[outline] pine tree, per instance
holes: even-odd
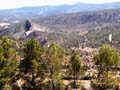
[[[54,43],[53,43],[49,46],[51,47],[48,47],[46,54],[46,59],[47,63],[46,61],[48,71],[50,75],[49,76],[51,85],[50,83],[50,85],[51,89],[49,90],[56,90],[57,83],[58,84],[60,84],[61,80],[61,75],[60,71],[61,73],[62,64],[64,56],[64,49],[58,45]],[[58,87],[57,90],[59,90]]]
[[[12,40],[5,36],[4,36],[0,38],[0,89],[4,90],[4,89],[8,87],[9,88],[12,82],[11,82],[15,75],[16,75],[17,71],[16,72],[18,65],[17,58],[17,54],[14,48],[13,49]],[[9,90],[8,88],[7,90]]]
[[[94,56],[94,59],[97,66],[98,64],[98,69],[100,73],[110,72],[108,71],[110,70],[112,66],[119,66],[120,64],[120,58],[119,54],[116,50],[112,48],[108,45],[104,45],[104,47],[103,45],[101,49],[100,49],[98,54]]]
[[[94,57],[95,63],[97,65],[98,73],[97,81],[101,83],[103,83],[107,85],[110,83],[116,84],[112,82],[109,82],[110,78],[109,80],[109,74],[112,74],[110,73],[112,68],[113,67],[118,67],[120,64],[120,56],[118,52],[116,51],[118,50],[116,50],[109,45],[103,45],[100,49],[98,53],[98,55],[97,53]]]
[[[35,79],[36,79],[39,71],[39,69],[41,62],[41,47],[39,43],[34,39],[29,39],[31,40],[28,40],[24,47],[23,52],[24,56],[24,60],[21,61],[21,66],[20,64],[21,68],[21,71],[25,73],[23,74],[27,74],[29,77],[32,76],[30,81],[27,82],[31,84],[32,85],[28,87],[32,87],[30,89],[34,90],[36,87],[37,83]]]
[[[73,84],[73,88],[74,88],[78,87],[76,85],[76,79],[79,78],[80,72],[82,71],[83,67],[83,65],[82,65],[79,52],[75,51],[73,51],[70,59],[70,69],[73,76],[74,81]]]

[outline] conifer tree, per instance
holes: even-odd
[[[73,88],[74,88],[78,87],[76,85],[76,79],[79,79],[80,72],[82,71],[83,67],[82,63],[81,62],[80,55],[77,51],[73,51],[70,59],[70,69],[73,76],[74,81],[73,84]]]
[[[100,49],[98,53],[98,55],[97,53],[94,57],[95,63],[97,65],[98,75],[97,80],[99,83],[109,85],[111,83],[111,85],[115,84],[115,82],[111,82],[111,81],[109,83],[109,79],[110,81],[113,77],[112,76],[110,80],[109,77],[111,74],[110,72],[113,72],[111,71],[113,67],[118,67],[120,64],[120,56],[118,52],[116,51],[118,50],[116,50],[109,45],[103,45]]]
[[[15,75],[16,75],[17,71],[16,72],[18,65],[17,58],[17,54],[14,48],[13,49],[13,44],[11,39],[10,39],[6,36],[4,36],[0,38],[0,89],[3,90],[9,90],[10,88],[10,86],[12,82],[11,82]],[[8,89],[5,89],[6,88]]]
[[[29,82],[25,84],[31,83],[30,84],[32,85],[27,87],[31,87],[30,90],[33,89],[31,90],[35,90],[37,84],[36,80],[39,70],[39,68],[41,64],[41,47],[39,43],[34,39],[29,39],[31,40],[28,40],[24,47],[23,52],[24,60],[21,61],[21,66],[20,64],[21,68],[21,71],[25,73],[24,74],[28,75],[29,77],[32,76],[30,81],[27,81]]]
[[[50,85],[51,89],[49,90],[56,90],[57,83],[58,84],[60,84],[61,80],[61,75],[60,71],[61,73],[62,64],[64,56],[64,49],[58,45],[54,43],[52,43],[48,48],[46,54],[46,59],[47,61],[46,65],[47,63],[47,68],[50,75],[49,76],[51,85],[50,83]],[[58,87],[57,90],[59,90]]]

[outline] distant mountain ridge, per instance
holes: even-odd
[[[85,37],[87,37],[88,41],[88,43],[87,41],[88,46],[98,46],[104,43],[109,43],[108,41],[108,37],[109,33],[112,33],[114,42],[112,43],[115,45],[120,45],[120,9],[112,9],[110,10],[106,10],[85,12],[69,13],[50,16],[37,18],[38,19],[30,19],[23,21],[19,23],[13,24],[12,26],[5,23],[4,24],[4,25],[7,25],[8,28],[5,28],[5,26],[4,27],[0,29],[0,35],[6,35],[16,39],[22,40],[26,40],[32,37],[34,37],[38,39],[41,43],[41,39],[43,42],[44,40],[49,42],[53,41],[57,42],[62,45],[66,47],[78,47],[79,43],[80,42],[84,42]],[[3,24],[1,22],[1,27]]]
[[[45,16],[55,15],[66,13],[84,12],[93,11],[103,10],[110,9],[116,9],[120,8],[120,2],[115,2],[113,3],[96,4],[89,4],[81,3],[77,3],[73,5],[67,5],[51,6],[44,6],[30,7],[26,7],[15,9],[4,10],[0,10],[0,20],[7,21],[15,20],[14,21],[14,23],[22,19],[22,20],[28,18],[37,18]]]

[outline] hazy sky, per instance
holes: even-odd
[[[68,4],[73,4],[78,2],[87,3],[98,3],[113,2],[120,2],[120,0],[0,0],[0,9],[6,9],[17,8],[27,6],[34,6],[49,5],[53,5]]]

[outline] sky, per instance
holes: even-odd
[[[0,9],[8,9],[17,8],[31,6],[40,6],[49,5],[53,6],[54,5],[69,4],[74,4],[79,2],[84,3],[94,3],[92,4],[101,3],[105,3],[116,2],[120,2],[120,0],[0,0]]]

